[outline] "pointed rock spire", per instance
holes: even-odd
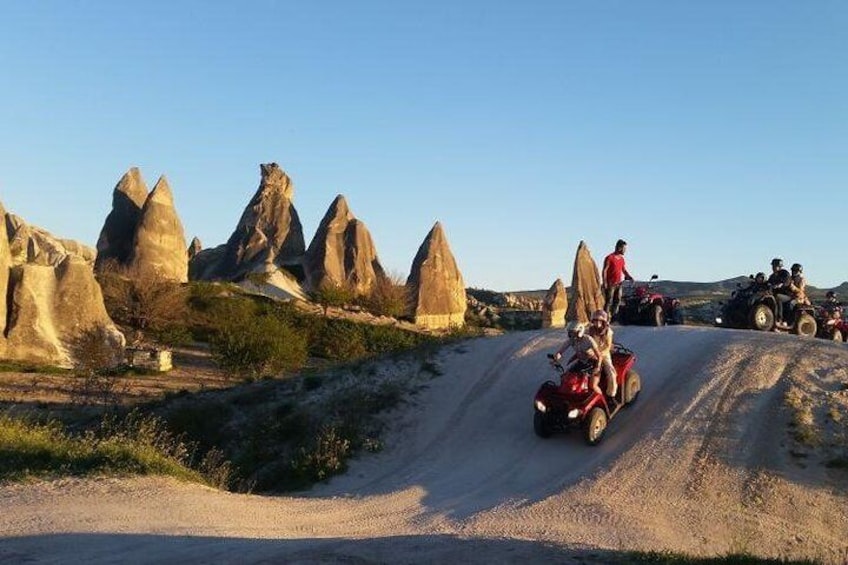
[[[572,285],[572,294],[566,317],[570,321],[576,320],[584,323],[589,321],[593,312],[598,309],[603,308],[603,297],[600,287],[600,277],[598,268],[585,242],[581,241],[577,250],[574,263]]]
[[[236,228],[226,244],[226,251],[216,275],[227,278],[235,278],[252,271],[262,270],[267,271],[277,267],[287,267],[300,275],[305,248],[302,226],[292,202],[294,188],[290,179],[276,163],[261,164],[261,179],[259,187],[244,211]]]
[[[464,317],[467,306],[466,295],[463,279],[450,248],[441,224],[436,222],[417,252],[407,282],[416,324],[426,328],[439,329],[465,325]]]
[[[198,253],[200,253],[203,249],[202,244],[200,239],[195,236],[192,240],[187,250],[188,258],[190,262]]]
[[[5,221],[6,213],[1,201],[0,203],[0,355],[5,355],[5,326],[7,322],[7,297],[9,281],[11,261],[11,255]]]
[[[188,256],[183,227],[176,211],[172,192],[164,174],[158,181],[145,202],[134,238],[132,252],[129,262],[130,272],[185,283],[188,279]]]
[[[542,328],[557,328],[565,326],[565,316],[568,303],[566,289],[561,279],[557,278],[547,293],[543,301],[542,308]]]
[[[147,187],[138,168],[132,167],[123,176],[114,188],[112,209],[105,221],[97,242],[97,255],[95,268],[99,270],[108,260],[114,260],[123,265],[128,261],[131,253],[135,233],[141,216],[141,212],[148,195]]]
[[[347,286],[357,295],[366,295],[370,293],[381,278],[386,276],[379,262],[373,240],[365,224],[354,217],[343,195],[338,195],[331,204],[321,222],[305,255],[304,265],[308,289],[317,290],[324,285]]]

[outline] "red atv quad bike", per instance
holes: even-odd
[[[683,323],[681,306],[678,299],[665,296],[655,291],[652,287],[653,283],[658,277],[655,273],[648,282],[639,286],[631,285],[631,289],[623,297],[616,319],[621,324],[660,326],[667,324],[679,324]]]
[[[586,442],[590,445],[597,445],[602,439],[608,423],[625,406],[634,402],[638,396],[641,389],[641,382],[638,373],[632,369],[637,356],[630,350],[619,344],[615,344],[612,354],[612,361],[617,374],[618,391],[613,402],[608,402],[607,397],[590,389],[590,380],[594,364],[578,362],[570,366],[567,370],[549,354],[553,366],[561,375],[559,384],[549,380],[542,384],[535,395],[534,404],[534,430],[539,437],[546,438],[556,432],[563,432],[573,428],[582,427]]]

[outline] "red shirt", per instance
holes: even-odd
[[[604,258],[604,271],[606,272],[605,283],[606,286],[611,286],[620,284],[624,280],[625,262],[624,255],[613,252]]]

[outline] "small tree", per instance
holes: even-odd
[[[112,337],[105,326],[94,326],[78,334],[69,344],[69,350],[75,361],[74,371],[77,378],[72,388],[71,395],[73,401],[84,404],[99,403],[105,406],[116,404],[118,397],[118,378],[112,370],[121,363],[120,354],[112,341]]]
[[[144,332],[149,331],[159,332],[174,326],[184,325],[188,310],[187,305],[187,290],[182,284],[148,273],[131,273],[125,268],[114,262],[110,262],[101,267],[98,277],[104,296],[104,302],[111,318],[120,324],[131,327],[136,333],[135,339],[141,341],[144,337]]]
[[[324,310],[324,315],[327,316],[330,307],[340,307],[353,301],[354,297],[354,293],[348,285],[325,281],[316,290],[312,292],[312,297],[314,301],[323,306]]]
[[[408,288],[406,286],[404,277],[396,272],[383,277],[379,277],[371,293],[363,299],[363,305],[374,314],[399,318],[406,316],[409,312],[411,301]]]

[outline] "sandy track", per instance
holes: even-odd
[[[264,497],[227,494],[166,479],[70,480],[0,487],[0,560],[43,562],[188,561],[416,562],[456,560],[513,562],[549,558],[610,562],[609,549],[667,549],[702,554],[744,551],[766,556],[811,557],[838,563],[848,557],[848,473],[791,457],[783,398],[788,381],[818,375],[839,380],[848,364],[848,348],[823,341],[708,328],[619,328],[617,339],[636,351],[644,388],[638,402],[612,421],[604,442],[594,449],[584,445],[578,433],[541,440],[532,433],[532,396],[539,384],[554,375],[543,356],[561,343],[562,331],[521,332],[446,348],[440,361],[444,373],[416,396],[415,405],[395,417],[385,451],[356,461],[347,474],[298,497]]]

